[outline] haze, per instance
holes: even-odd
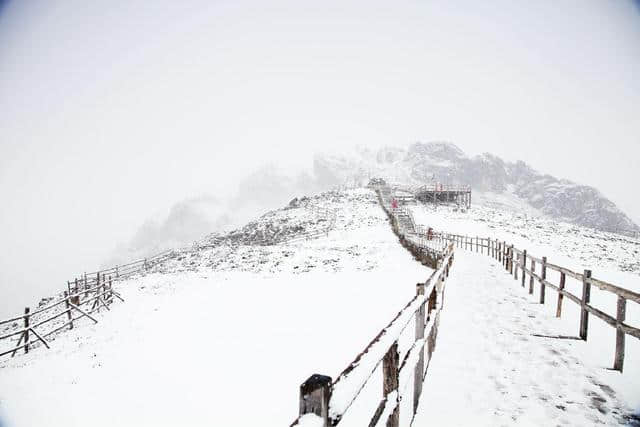
[[[632,187],[640,176],[636,167],[640,156],[640,81],[640,7],[632,1],[446,2],[219,2],[121,1],[98,2],[45,0],[0,2],[0,195],[3,205],[0,211],[0,315],[9,314],[60,288],[76,273],[93,269],[108,260],[119,245],[127,246],[150,217],[165,218],[172,206],[185,200],[233,200],[224,207],[238,207],[238,197],[261,200],[240,211],[245,216],[295,195],[301,187],[238,193],[238,183],[267,162],[290,174],[310,169],[313,152],[340,152],[357,144],[372,146],[405,145],[415,141],[448,140],[472,155],[487,151],[509,160],[523,159],[539,170],[596,187],[640,223],[640,204]]]

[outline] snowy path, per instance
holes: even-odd
[[[518,425],[617,425],[638,422],[625,417],[630,412],[607,383],[606,377],[613,374],[599,367],[585,365],[576,354],[583,342],[578,340],[540,337],[535,335],[555,336],[562,333],[561,323],[550,315],[525,292],[497,262],[485,256],[458,250],[452,273],[448,281],[436,350],[430,365],[414,426],[480,425],[485,426]]]

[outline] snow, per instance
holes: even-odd
[[[399,337],[406,327],[414,318],[415,313],[425,301],[424,295],[419,295],[406,307],[395,321],[385,329],[383,334],[379,338],[362,356],[351,372],[344,376],[341,376],[339,381],[335,384],[332,394],[330,408],[330,417],[334,419],[338,418],[344,414],[365,384],[365,383],[375,370],[388,350]]]
[[[300,427],[323,427],[323,419],[320,417],[314,414],[306,414],[302,416],[301,416],[298,422],[297,426]]]
[[[563,333],[563,321],[552,316],[527,293],[502,267],[500,263],[484,255],[458,250],[455,263],[447,283],[447,304],[442,312],[436,348],[429,367],[414,426],[436,425],[440,426],[551,425],[619,425],[632,410],[616,391],[620,375],[587,362],[580,356],[587,344],[580,340],[549,338]]]
[[[400,245],[373,193],[365,189],[326,193],[298,201],[297,205],[268,213],[239,230],[225,235],[212,235],[153,269],[152,273],[114,284],[127,302],[114,304],[111,311],[99,313],[97,325],[85,319],[52,341],[50,350],[40,348],[14,359],[0,359],[0,426],[5,427],[38,426],[108,426],[289,425],[298,413],[298,387],[314,372],[335,378],[415,296],[415,283],[424,282],[434,271],[421,265]],[[446,303],[442,311],[435,350],[429,366],[415,425],[616,425],[640,405],[640,344],[628,336],[624,374],[611,371],[615,330],[591,315],[588,342],[552,337],[577,335],[577,306],[565,299],[562,319],[555,318],[555,292],[547,290],[547,305],[537,304],[538,285],[532,297],[492,258],[458,249],[446,287]],[[497,238],[576,271],[591,267],[593,276],[636,291],[640,290],[640,241],[535,217],[507,195],[490,205],[474,206],[466,213],[420,205],[409,207],[418,225],[441,231]],[[382,398],[380,357],[396,338],[401,359],[425,342],[414,343],[413,313],[424,297],[419,297],[335,388],[330,408],[335,413],[348,408],[340,426],[366,426]],[[410,353],[400,378],[400,425],[405,425],[411,420],[413,368],[419,352]],[[594,287],[591,298],[595,306],[611,313],[616,302]],[[320,207],[336,214],[328,234],[308,240],[303,236],[328,226]],[[629,302],[627,316],[630,325],[640,326],[640,309]],[[265,245],[265,235],[303,240]],[[308,415],[300,419],[303,426],[321,425],[318,416]],[[392,411],[397,397],[392,395],[385,410]],[[577,284],[568,279],[567,288],[576,294]],[[351,404],[350,399],[358,391],[358,399]],[[374,373],[362,389],[363,380]],[[558,282],[550,272],[547,279]]]
[[[550,263],[566,267],[580,273],[586,268],[591,269],[594,277],[636,292],[640,292],[640,241],[626,237],[541,218],[524,215],[519,212],[489,208],[485,206],[473,206],[467,213],[455,212],[447,206],[441,206],[437,209],[426,205],[418,205],[410,208],[417,224],[433,226],[435,230],[472,236],[491,237],[513,244],[520,249],[527,249],[529,254],[540,257],[547,256]],[[574,349],[576,357],[588,364],[605,370],[612,367],[615,344],[615,329],[594,316],[590,316],[588,341]],[[612,372],[611,381],[621,398],[634,408],[640,408],[640,342],[633,337],[627,336],[624,374]],[[560,336],[577,336],[579,321],[579,306],[564,298],[562,320],[556,321]],[[591,305],[609,314],[616,314],[616,295],[591,286]],[[626,324],[640,328],[640,305],[627,301]],[[556,293],[547,289],[544,312],[555,319]],[[566,289],[576,295],[581,295],[582,283],[567,277]],[[552,283],[559,284],[559,273],[547,269],[547,279]],[[538,301],[539,286],[536,282],[534,294],[529,301],[533,303]],[[461,259],[456,259],[456,266],[462,265]],[[527,275],[527,288],[530,283]]]
[[[371,192],[361,190],[323,196],[338,212],[336,226],[326,237],[274,246],[224,245],[182,254],[152,274],[114,285],[127,302],[114,304],[111,311],[98,316],[99,323],[79,322],[74,330],[58,335],[50,350],[41,349],[0,362],[0,409],[5,427],[40,426],[92,426],[135,425],[139,426],[212,425],[289,425],[297,416],[299,385],[315,372],[336,377],[415,295],[415,283],[425,281],[433,271],[414,261],[393,235],[385,215]],[[376,371],[373,382],[360,394],[363,401],[351,408],[349,417],[341,425],[361,425],[373,412],[381,396],[379,385],[380,374]],[[370,401],[374,407],[360,407]],[[408,348],[404,340],[399,347]]]

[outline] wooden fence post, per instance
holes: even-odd
[[[523,288],[525,287],[526,275],[526,267],[527,253],[527,249],[523,250],[522,261],[523,262],[522,269],[522,279],[521,277],[522,282],[522,286]]]
[[[529,294],[533,294],[534,290],[534,278],[533,274],[535,273],[535,262],[533,258],[531,260],[531,271],[529,287]]]
[[[580,325],[579,334],[580,338],[586,341],[587,340],[588,326],[588,312],[586,306],[590,301],[590,287],[591,285],[590,280],[591,274],[591,270],[584,270],[583,277],[583,286],[581,304],[581,310]]]
[[[506,241],[503,241],[503,253],[504,265],[507,272],[508,270],[508,248],[506,244]]]
[[[545,303],[545,290],[546,288],[544,282],[546,279],[546,269],[547,257],[542,257],[541,275],[540,290],[540,297],[539,301],[541,305]]]
[[[565,273],[561,271],[560,276],[560,281],[558,295],[557,304],[556,317],[559,318],[561,317],[562,308],[563,296],[564,298],[563,292],[565,287],[566,277]]]
[[[29,307],[25,307],[24,314],[24,326],[25,330],[24,334],[25,338],[25,344],[26,344],[24,348],[26,353],[30,352],[29,351],[29,341],[30,337],[29,336],[30,314],[30,309]]]
[[[508,249],[505,244],[505,242],[503,242],[503,266],[504,266],[506,271],[508,271]]]
[[[621,328],[621,324],[625,321],[626,315],[626,300],[623,296],[618,296],[617,305],[616,328],[616,346],[613,369],[622,373],[623,369],[625,350],[625,332]]]
[[[503,262],[503,266],[508,272],[507,259],[507,249],[505,244],[504,243],[506,242],[503,242],[502,247]]]
[[[390,393],[398,390],[399,380],[399,363],[398,342],[394,342],[385,355],[383,359],[383,397],[387,398]],[[387,427],[399,427],[399,408],[398,401],[399,397],[397,392],[395,398],[396,400],[396,406],[393,412],[389,417],[387,423]]]
[[[519,253],[516,253],[515,256],[514,276],[514,280],[518,281],[518,277],[519,265],[521,257]]]
[[[65,303],[67,314],[68,321],[70,325],[70,329],[73,329],[73,318],[71,312],[71,308],[69,302],[69,295],[67,291],[65,291],[64,294],[65,299]]]
[[[511,245],[509,251],[509,264],[510,274],[513,274],[514,268],[514,245]]]
[[[414,372],[414,382],[413,405],[413,413],[415,414],[417,410],[422,390],[424,367],[424,344],[419,353],[418,360]],[[425,302],[423,302],[416,313],[415,326],[415,340],[417,341],[424,338],[425,322]],[[425,285],[419,282],[416,286],[416,295],[425,295]]]
[[[323,421],[322,427],[329,427],[331,424],[329,418],[329,402],[332,390],[332,381],[331,377],[317,374],[310,376],[300,387],[299,404],[299,416],[311,413],[321,417]]]
[[[94,307],[97,308],[97,311],[100,312],[100,303],[99,301],[100,297],[99,297],[101,285],[100,280],[100,273],[98,272],[96,276],[96,289],[95,293],[96,299],[94,302]]]
[[[85,271],[84,276],[84,281],[85,295],[85,299],[88,298],[88,289],[87,276]]]

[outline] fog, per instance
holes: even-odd
[[[60,288],[77,274],[165,245],[194,240],[209,232],[230,227],[299,195],[335,185],[314,171],[313,155],[318,152],[340,153],[358,144],[373,147],[434,140],[451,140],[470,155],[488,151],[510,161],[524,159],[536,169],[598,188],[640,223],[640,203],[632,186],[640,176],[636,167],[640,152],[640,81],[640,8],[632,1],[448,2],[230,2],[115,1],[94,3],[75,0],[36,0],[0,2],[0,201],[0,316],[17,311]]]

